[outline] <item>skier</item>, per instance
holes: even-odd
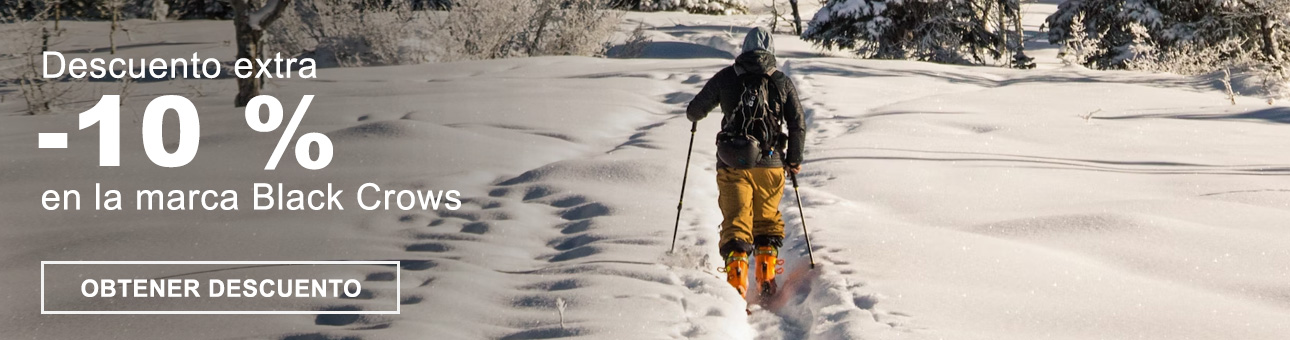
[[[725,261],[727,280],[742,296],[747,297],[748,253],[754,254],[756,279],[762,296],[775,295],[777,288],[775,279],[778,251],[784,235],[784,224],[778,206],[783,195],[786,171],[797,174],[801,168],[805,130],[803,115],[795,85],[784,73],[777,70],[772,37],[767,30],[756,26],[747,35],[742,46],[742,52],[731,66],[724,68],[714,75],[688,105],[687,118],[694,123],[706,117],[719,104],[723,114],[721,131],[717,136],[717,180],[719,192],[718,203],[723,215],[720,236],[719,250]]]

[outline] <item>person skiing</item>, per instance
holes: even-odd
[[[718,203],[723,216],[720,234],[719,250],[725,261],[727,280],[742,296],[747,297],[748,254],[754,254],[756,281],[763,296],[775,295],[777,287],[774,279],[778,263],[778,248],[782,246],[784,223],[778,207],[783,195],[786,171],[796,175],[801,169],[805,135],[805,125],[795,85],[783,72],[777,70],[772,37],[768,30],[756,26],[748,33],[742,45],[742,51],[733,64],[716,73],[687,106],[687,119],[696,123],[719,105],[723,114],[721,129],[717,136],[717,180],[719,192]]]

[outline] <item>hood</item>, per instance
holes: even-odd
[[[742,45],[742,53],[758,50],[763,50],[773,54],[775,51],[772,36],[767,29],[760,27],[754,27],[748,32]]]
[[[734,66],[737,75],[742,75],[749,72],[758,73],[771,74],[775,72],[777,63],[774,54],[774,50],[772,38],[768,31],[760,27],[754,27],[747,35],[743,44],[743,52],[736,58]]]

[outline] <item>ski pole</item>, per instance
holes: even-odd
[[[684,194],[688,177],[688,170],[692,154],[694,140],[697,127],[697,121],[692,122],[691,132],[691,136],[688,149],[683,178],[677,209],[676,222],[674,225],[674,233],[671,246],[669,253],[674,252],[677,235],[679,231],[679,223],[682,209]]]
[[[803,233],[807,247],[811,269],[815,269],[815,263],[813,259],[813,251],[810,243],[809,234],[807,230],[806,222],[800,194],[798,190],[798,182],[796,176],[796,174],[789,170],[789,174],[791,179],[797,203],[802,220]]]

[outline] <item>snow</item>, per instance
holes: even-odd
[[[781,207],[788,223],[782,296],[745,316],[743,302],[718,273],[713,137],[718,120],[700,122],[676,253],[667,254],[689,133],[683,107],[713,73],[730,62],[715,52],[733,54],[754,16],[713,17],[680,13],[630,13],[626,30],[643,20],[652,38],[677,48],[652,50],[653,60],[550,57],[403,66],[321,69],[317,80],[273,80],[266,88],[289,108],[304,94],[317,95],[298,131],[328,134],[337,150],[328,169],[311,172],[285,160],[271,173],[261,169],[279,135],[251,131],[231,101],[235,89],[230,79],[138,82],[124,99],[122,168],[95,168],[96,134],[77,131],[75,114],[27,116],[13,92],[0,105],[0,193],[0,330],[12,338],[475,338],[920,339],[1280,339],[1290,332],[1290,232],[1282,222],[1290,218],[1286,129],[1290,108],[1242,96],[1234,107],[1203,78],[1061,67],[1051,46],[1031,50],[1041,67],[1027,71],[845,58],[845,52],[822,53],[789,35],[776,36],[782,69],[796,81],[811,120],[801,190],[817,268],[808,269],[801,219],[790,188]],[[341,260],[402,260],[403,314],[378,316],[58,316],[37,314],[39,260]],[[249,188],[251,182],[278,182],[302,188],[375,182],[385,189],[460,189],[467,202],[459,211],[221,212],[47,212],[36,205],[43,189],[93,190],[94,181],[120,188]],[[151,166],[142,151],[137,122],[148,100],[164,94],[183,94],[194,101],[202,117],[201,147],[194,162],[178,170]],[[133,22],[138,46],[120,48],[121,57],[232,57],[228,22]],[[64,22],[71,32],[64,51],[98,47],[95,22]],[[376,298],[393,295],[387,267],[370,267],[365,285]],[[371,309],[376,300],[316,299],[304,304],[318,310]],[[37,150],[35,132],[69,132],[69,150]],[[1053,5],[1037,3],[1027,8],[1028,37]],[[91,83],[83,92],[119,92],[113,84]],[[557,301],[566,301],[562,327]]]

